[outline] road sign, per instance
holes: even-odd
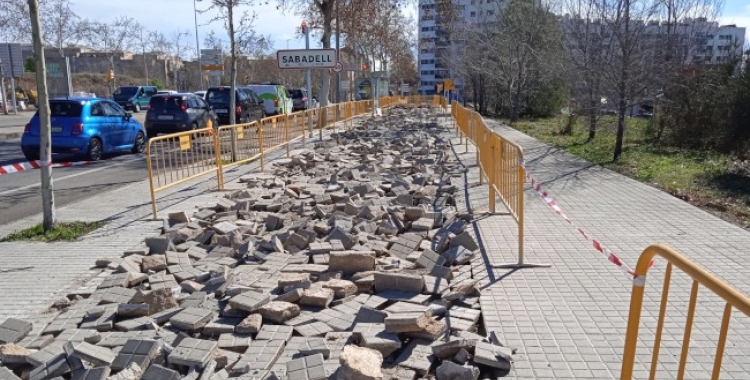
[[[355,81],[355,92],[356,100],[367,100],[372,99],[373,91],[374,91],[373,87],[373,83],[370,79],[364,78],[356,78]]]
[[[325,68],[332,69],[336,67],[337,62],[335,49],[303,49],[299,50],[277,50],[277,64],[280,69],[321,69]]]
[[[334,72],[341,72],[343,69],[343,64],[341,62],[337,62],[334,68],[333,69]]]
[[[214,71],[224,71],[224,58],[221,50],[217,49],[201,49],[201,58],[202,70],[211,72]]]
[[[409,93],[411,89],[409,84],[402,84],[401,87],[401,92],[404,93]]]
[[[51,62],[47,63],[47,77],[50,78],[63,78],[65,77],[65,73],[63,72],[60,64],[56,62]]]
[[[0,45],[0,59],[2,66],[2,72],[4,77],[22,77],[24,73],[24,65],[21,48],[21,44],[15,43],[4,43]]]
[[[444,90],[448,91],[450,90],[454,90],[455,88],[453,79],[446,79],[442,82],[444,82]]]

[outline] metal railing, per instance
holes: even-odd
[[[290,114],[267,117],[254,122],[177,133],[151,138],[148,143],[146,156],[153,218],[157,217],[156,193],[205,174],[215,173],[217,177],[217,189],[224,190],[224,168],[260,160],[261,171],[265,170],[265,155],[285,146],[287,157],[290,153],[290,144],[297,139],[302,139],[302,146],[306,144],[309,131],[317,129],[322,140],[323,129],[330,128],[341,122],[347,129],[352,127],[352,118],[373,112],[373,100],[338,103],[327,107],[311,109]]]
[[[692,285],[678,368],[677,379],[683,379],[686,372],[686,366],[697,300],[699,285],[703,285],[726,302],[721,323],[713,365],[711,379],[718,380],[721,370],[722,360],[727,338],[732,309],[737,309],[750,318],[750,297],[741,293],[703,268],[667,246],[656,244],[646,248],[639,257],[635,271],[636,276],[633,284],[621,375],[621,380],[631,380],[633,376],[643,300],[644,300],[646,275],[651,265],[652,260],[657,256],[664,258],[667,262],[655,337],[649,379],[655,379],[662,335],[665,324],[665,317],[673,267],[676,267],[692,279]]]
[[[464,107],[454,101],[451,110],[459,140],[468,149],[469,140],[477,147],[476,162],[480,169],[480,176],[479,181],[481,185],[486,177],[488,185],[489,213],[496,213],[496,195],[499,197],[517,223],[518,229],[518,262],[494,265],[499,268],[513,268],[546,267],[551,265],[524,262],[524,197],[525,171],[523,165],[524,159],[523,150],[519,145],[504,138],[488,127],[479,113]],[[441,106],[447,100],[435,98],[435,102]]]
[[[155,193],[203,175],[216,172],[219,189],[223,189],[221,162],[217,155],[219,139],[215,138],[215,131],[211,128],[197,130],[159,136],[149,139],[146,151],[146,157],[153,214],[156,218],[156,208]]]

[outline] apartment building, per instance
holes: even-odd
[[[456,44],[460,44],[461,40],[454,37],[458,35],[458,31],[465,28],[467,24],[495,21],[501,10],[511,0],[420,0],[418,16],[418,52],[419,94],[434,94],[437,84],[442,83],[444,79],[454,79],[457,92],[461,93],[462,87],[461,78],[457,78],[452,69],[452,62],[455,62]]]

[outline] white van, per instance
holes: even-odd
[[[291,95],[285,86],[278,84],[266,83],[264,84],[251,84],[246,87],[254,91],[263,102],[265,115],[269,116],[281,114],[292,114],[293,104]]]

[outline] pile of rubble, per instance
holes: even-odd
[[[143,245],[127,250],[118,261],[100,260],[96,265],[107,268],[94,282],[77,293],[46,326],[38,326],[31,335],[32,323],[10,318],[0,325],[0,379],[143,380],[307,379],[405,379],[470,380],[510,369],[513,350],[482,330],[478,283],[473,279],[471,262],[481,261],[478,245],[467,230],[467,220],[456,210],[454,199],[462,190],[451,184],[451,177],[463,174],[437,124],[418,123],[408,117],[413,111],[396,111],[386,118],[372,119],[309,150],[294,151],[290,158],[277,160],[272,173],[259,173],[239,178],[246,186],[191,214],[171,213],[163,234],[146,238]]]

